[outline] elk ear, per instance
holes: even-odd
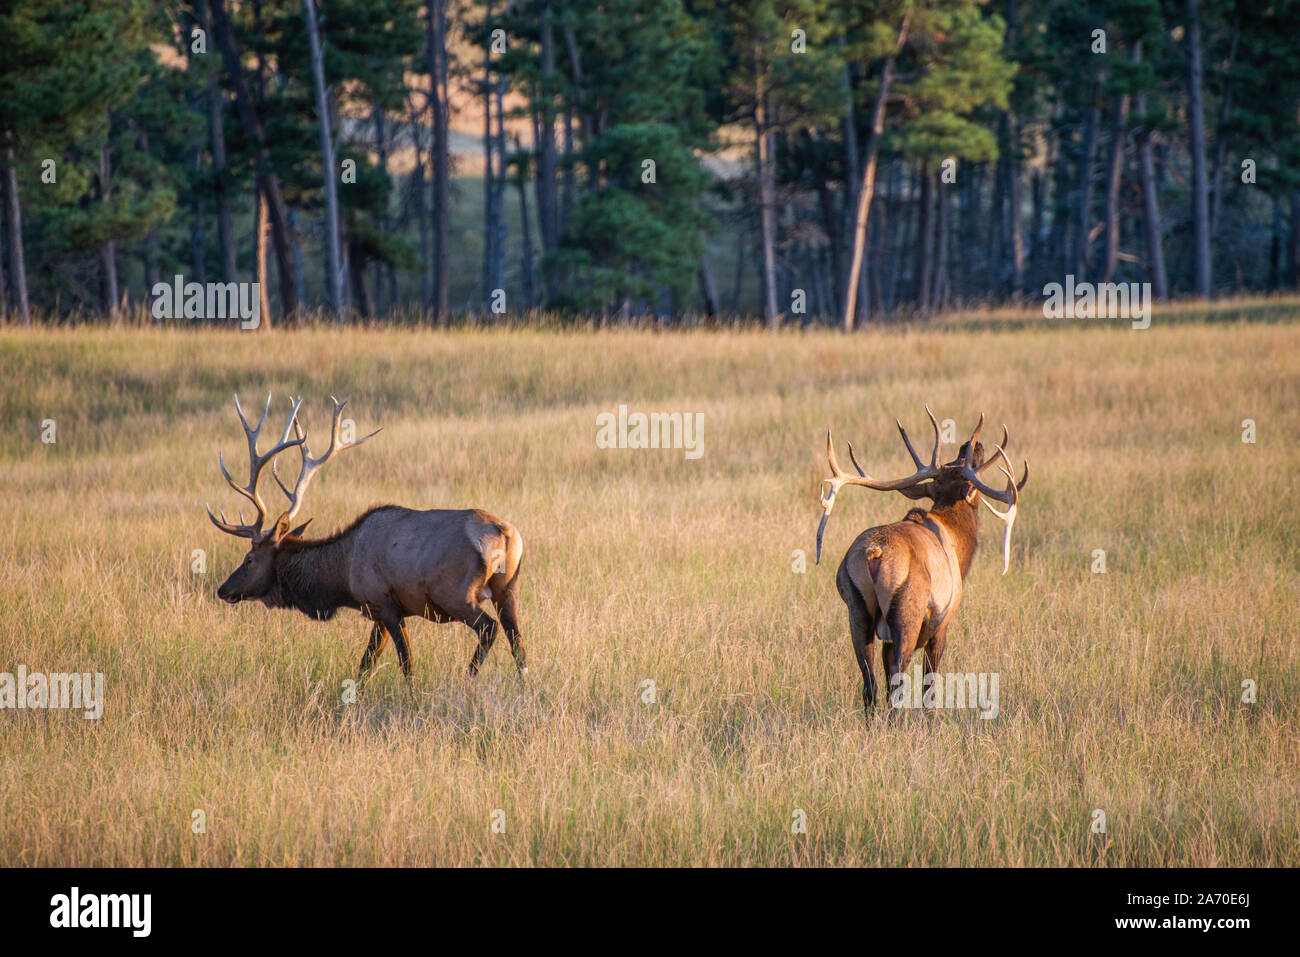
[[[288,537],[297,538],[301,537],[304,532],[313,519],[309,519],[288,533]]]
[[[278,544],[287,538],[296,534],[306,527],[307,522],[297,530],[291,532],[289,529],[289,518],[282,516],[273,527],[270,536],[275,543]]]

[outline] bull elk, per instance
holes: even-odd
[[[938,422],[926,406],[936,436],[928,465],[921,463],[900,421],[895,422],[916,468],[914,475],[891,481],[875,480],[860,467],[851,444],[847,448],[857,476],[840,469],[829,431],[826,444],[831,477],[823,481],[819,500],[823,511],[817,532],[817,563],[821,554],[823,533],[841,487],[855,485],[882,491],[897,491],[912,499],[931,499],[931,509],[912,508],[901,521],[870,528],[860,534],[846,552],[836,575],[837,589],[848,610],[853,649],[863,676],[863,702],[868,715],[873,707],[876,687],[873,669],[875,640],[879,637],[887,690],[893,686],[895,675],[907,672],[914,651],[923,649],[926,676],[936,673],[945,647],[948,627],[954,618],[977,545],[979,520],[978,499],[1003,523],[1003,575],[1009,567],[1011,533],[1020,494],[1028,479],[1028,463],[1018,484],[1004,450],[1009,436],[1004,425],[1002,441],[987,459],[978,437],[984,421],[982,412],[976,428],[953,461],[939,465],[940,437]],[[995,464],[1007,479],[1004,492],[987,486],[978,476]],[[989,498],[1007,505],[1005,512],[993,508]]]
[[[230,487],[252,503],[257,515],[251,522],[231,522],[207,509],[210,520],[223,532],[251,540],[248,554],[216,592],[225,602],[260,601],[267,607],[296,609],[317,620],[329,620],[341,608],[357,609],[374,622],[358,673],[364,683],[390,636],[404,676],[411,678],[410,640],[404,623],[408,616],[421,616],[436,622],[461,621],[474,631],[479,642],[468,667],[471,676],[476,674],[497,635],[498,622],[479,605],[489,599],[494,603],[520,673],[526,674],[526,659],[516,615],[523,538],[511,524],[478,509],[421,511],[390,505],[371,508],[342,530],[322,539],[303,538],[308,522],[292,527],[313,476],[340,452],[361,445],[380,430],[354,441],[341,441],[339,425],[344,405],[331,397],[334,407],[329,448],[317,458],[310,453],[304,428],[297,418],[302,399],[295,399],[279,441],[264,454],[256,450],[271,404],[270,395],[257,427],[250,426],[235,396],[236,410],[246,436],[250,462],[249,484],[241,486],[230,475],[219,452],[220,469]],[[269,529],[263,529],[268,511],[258,489],[259,477],[269,461],[273,477],[290,502]],[[273,458],[295,446],[301,455],[301,468],[292,490],[280,480]]]

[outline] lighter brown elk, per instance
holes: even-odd
[[[1004,425],[1002,441],[987,458],[978,437],[984,421],[983,413],[973,433],[950,462],[939,465],[940,427],[927,406],[935,437],[929,464],[921,463],[900,421],[895,423],[917,470],[910,477],[889,481],[876,480],[862,469],[850,444],[847,449],[858,475],[845,474],[837,460],[829,431],[826,440],[831,477],[823,481],[820,500],[823,511],[817,532],[817,563],[820,559],[824,530],[841,488],[850,485],[900,493],[913,500],[930,499],[930,509],[913,508],[899,521],[867,529],[856,538],[847,551],[836,574],[837,589],[847,608],[853,648],[863,679],[863,704],[869,716],[875,700],[874,648],[879,639],[887,690],[893,688],[899,675],[907,672],[917,649],[923,651],[926,680],[933,681],[946,647],[948,630],[960,605],[964,584],[976,552],[980,501],[1003,523],[1003,575],[1009,567],[1011,534],[1021,492],[1029,477],[1027,460],[1021,480],[1016,483],[1005,450],[1008,434]],[[979,476],[995,465],[1008,480],[1004,491],[986,485]],[[1003,512],[994,508],[989,499],[1008,506]]]
[[[519,673],[527,674],[526,659],[518,623],[519,576],[523,550],[522,538],[513,525],[482,510],[416,510],[390,505],[371,508],[334,535],[314,540],[303,537],[308,522],[293,526],[313,476],[340,452],[363,444],[380,430],[353,441],[341,440],[340,421],[344,405],[331,398],[334,407],[329,447],[321,456],[312,456],[298,415],[302,399],[295,400],[279,440],[265,454],[256,449],[272,403],[270,395],[257,427],[250,426],[235,396],[236,410],[247,439],[250,467],[248,484],[241,486],[230,476],[219,453],[220,469],[230,487],[252,503],[256,513],[251,522],[231,522],[207,509],[210,520],[223,532],[250,540],[249,552],[216,593],[225,602],[258,601],[270,608],[294,609],[320,621],[332,618],[341,608],[355,609],[374,622],[358,671],[363,683],[391,637],[403,675],[411,679],[410,641],[404,620],[415,615],[437,622],[462,622],[472,629],[479,641],[469,664],[469,675],[475,675],[503,626]],[[257,485],[268,462],[274,479],[290,503],[266,529],[268,510]],[[274,458],[293,447],[301,454],[300,471],[292,489],[280,481]],[[481,606],[489,600],[495,605],[499,622]]]

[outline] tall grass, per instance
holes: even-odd
[[[1300,543],[1295,514],[1300,365],[1293,322],[1259,321],[1056,325],[1003,331],[979,322],[841,336],[826,334],[310,330],[266,335],[93,328],[0,332],[0,466],[8,506],[0,513],[0,670],[103,671],[108,701],[101,721],[62,711],[0,711],[0,865],[604,864],[1295,865],[1300,862],[1300,667],[1296,646]],[[378,438],[335,462],[315,481],[305,511],[323,533],[372,503],[486,508],[516,523],[525,539],[522,617],[531,675],[519,681],[502,638],[474,683],[464,677],[475,639],[466,627],[412,621],[416,692],[408,694],[391,653],[356,705],[341,700],[363,648],[368,624],[351,612],[324,624],[256,605],[224,606],[213,593],[243,549],[206,522],[202,504],[236,505],[215,467],[218,447],[237,474],[244,454],[230,394],[254,406],[269,388],[283,416],[288,393],[305,395],[308,427],[327,426],[326,394],[348,399],[359,430],[385,426]],[[902,516],[902,497],[849,490],[831,520],[823,565],[811,564],[827,426],[882,474],[910,471],[892,416],[924,435],[923,402],[968,431],[980,409],[1011,427],[1013,456],[1032,460],[1008,576],[1000,577],[996,531],[986,527],[942,670],[1000,673],[1001,716],[988,722],[970,711],[866,721],[834,572],[840,555],[860,529]],[[595,416],[622,403],[644,411],[704,412],[704,454],[597,449]],[[44,419],[56,420],[57,443],[39,441]],[[1241,442],[1244,418],[1256,420],[1258,442]],[[206,551],[207,574],[191,572],[194,550]],[[191,832],[193,810],[205,811],[206,833]],[[1257,682],[1258,701],[1242,703],[1245,680]],[[1095,549],[1105,550],[1107,572],[1092,572]],[[1106,812],[1106,833],[1092,832],[1095,809]]]

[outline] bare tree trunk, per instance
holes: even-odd
[[[1292,190],[1290,194],[1290,221],[1286,254],[1289,281],[1293,288],[1300,288],[1300,191]]]
[[[6,186],[7,217],[9,232],[10,275],[12,280],[17,311],[25,327],[31,324],[22,230],[21,204],[14,162],[14,152],[12,146],[7,146],[4,167]]]
[[[879,141],[883,132],[886,103],[897,53],[901,50],[906,41],[911,12],[904,16],[894,51],[885,57],[870,120],[867,154],[859,188],[852,255],[847,285],[842,323],[845,332],[853,332],[857,311],[858,291],[866,242],[870,206],[874,193]]]
[[[923,314],[929,314],[931,303],[933,229],[933,188],[934,174],[927,163],[923,163],[920,171],[921,189],[919,207],[919,220],[916,250],[916,301],[919,311]]]
[[[1010,109],[1004,113],[1007,146],[1006,173],[1007,222],[1009,245],[1009,262],[1011,274],[1011,290],[1014,297],[1019,297],[1024,288],[1025,256],[1023,230],[1021,219],[1022,169],[1020,150],[1020,118]],[[1007,0],[1005,8],[1006,24],[1005,42],[1010,56],[1015,57],[1014,43],[1018,27],[1018,0]]]
[[[483,257],[482,268],[482,297],[484,310],[488,310],[495,286],[493,282],[493,265],[495,257],[495,244],[497,233],[493,212],[495,192],[493,181],[493,166],[494,136],[492,123],[493,87],[491,72],[491,55],[490,46],[484,48],[484,59],[482,84],[484,116],[483,139],[484,171],[483,175],[484,195]],[[485,18],[490,23],[492,15],[492,3],[488,0]]]
[[[1126,137],[1129,102],[1127,94],[1115,96],[1111,138],[1105,212],[1105,256],[1100,280],[1105,283],[1112,282],[1117,266],[1121,227],[1120,216],[1120,193],[1123,161]]]
[[[494,271],[494,288],[504,288],[505,284],[504,272],[507,243],[507,218],[505,214],[505,192],[507,184],[507,164],[503,98],[506,81],[504,74],[499,73],[495,88],[496,110],[496,145],[498,170],[495,178],[494,205],[494,216],[497,232],[495,248]]]
[[[432,110],[432,128],[430,168],[433,192],[433,309],[435,321],[446,321],[449,314],[449,243],[450,156],[448,134],[448,77],[446,42],[446,0],[430,0],[427,4],[427,39],[430,80],[430,102]]]
[[[1100,84],[1095,75],[1091,85],[1090,102],[1085,116],[1082,141],[1077,174],[1074,216],[1074,234],[1072,272],[1080,282],[1086,278],[1088,261],[1090,257],[1090,245],[1092,206],[1093,168],[1096,146],[1097,130],[1100,120],[1100,108],[1098,104]]]
[[[764,318],[772,332],[778,328],[780,320],[777,304],[775,250],[774,172],[772,166],[763,68],[760,50],[756,47],[754,51],[755,84],[755,123],[758,165],[757,171],[760,213],[760,227],[762,254],[762,285]]]
[[[246,132],[253,145],[254,163],[260,190],[267,200],[267,211],[272,230],[281,290],[281,304],[286,318],[297,321],[299,302],[293,275],[291,247],[291,232],[278,178],[271,168],[265,141],[265,135],[245,79],[233,31],[224,7],[225,0],[211,0],[214,22],[226,69],[235,93],[237,107]]]
[[[699,269],[699,282],[701,295],[706,315],[710,318],[716,318],[718,314],[718,295],[716,285],[709,265],[707,251],[701,257]]]
[[[238,280],[236,253],[231,205],[227,193],[228,185],[226,181],[227,157],[224,128],[222,95],[216,71],[208,71],[207,94],[209,118],[209,131],[212,149],[214,181],[218,196],[218,225],[219,241],[222,254],[223,278],[225,282],[234,282]],[[212,35],[210,12],[207,0],[200,0],[199,13],[205,29]]]
[[[557,169],[555,126],[556,117],[551,105],[554,96],[555,56],[554,27],[552,22],[549,0],[537,0],[540,40],[540,103],[536,194],[541,246],[543,255],[553,254],[558,244]],[[554,293],[550,280],[544,278],[544,301],[552,301]]]
[[[119,309],[120,303],[115,247],[114,241],[110,239],[105,241],[101,249],[101,257],[103,269],[104,291],[108,315],[116,322],[120,319]],[[112,196],[111,181],[111,173],[108,138],[101,144],[99,170],[100,194],[103,203],[108,204]]]
[[[1234,5],[1232,28],[1229,53],[1224,70],[1224,78],[1218,118],[1213,167],[1210,189],[1210,241],[1212,246],[1219,224],[1222,195],[1222,180],[1228,139],[1227,135],[1227,126],[1231,111],[1233,70],[1237,54],[1239,37],[1240,5]]]
[[[526,179],[525,172],[527,167],[522,158],[523,154],[521,145],[516,138],[515,151],[520,158],[515,179],[520,206],[521,224],[521,276],[525,303],[528,308],[533,308],[536,304],[534,274],[534,256],[529,208],[527,198]]]
[[[730,303],[730,313],[733,317],[739,314],[740,303],[743,290],[744,264],[746,243],[742,240],[736,247],[737,252],[736,267],[733,279],[732,293]]]
[[[930,297],[930,306],[937,311],[942,311],[946,307],[949,285],[947,261],[948,257],[948,191],[943,183],[937,182],[936,186],[935,217],[935,246],[933,276],[933,291]]]
[[[10,313],[9,292],[6,274],[5,257],[8,205],[7,198],[8,186],[7,177],[4,173],[4,162],[0,158],[0,327],[7,325]]]
[[[567,226],[575,189],[575,178],[573,164],[574,139],[573,134],[573,115],[571,109],[565,109],[563,121],[564,133],[562,185],[559,212],[558,232],[562,233]]]
[[[342,285],[340,224],[337,191],[337,171],[331,133],[330,112],[325,83],[322,45],[315,8],[314,0],[303,0],[308,32],[314,94],[318,117],[322,173],[325,195],[329,276],[326,283],[330,306],[338,323],[343,321],[344,302]]]
[[[1186,0],[1188,52],[1188,105],[1190,124],[1190,147],[1192,163],[1192,186],[1195,276],[1196,295],[1202,299],[1209,299],[1212,285],[1209,239],[1209,225],[1204,117],[1202,94],[1202,75],[1199,0]]]
[[[409,186],[411,203],[418,230],[420,263],[420,294],[422,307],[428,310],[432,309],[430,275],[431,264],[429,223],[426,217],[425,189],[425,165],[422,138],[418,112],[408,91],[408,106],[414,151],[414,163]]]
[[[269,331],[273,325],[269,302],[267,247],[269,227],[268,203],[264,193],[258,188],[254,227],[255,247],[255,272],[259,295],[260,321],[259,328]]]
[[[1146,99],[1144,91],[1136,94],[1136,109],[1141,116],[1143,125],[1138,138],[1139,170],[1143,197],[1146,246],[1146,265],[1156,300],[1162,302],[1167,301],[1167,285],[1162,242],[1162,227],[1158,199],[1158,185],[1156,179],[1152,140],[1153,133],[1146,112]],[[1135,41],[1131,56],[1133,64],[1140,64],[1142,56],[1142,41]]]

